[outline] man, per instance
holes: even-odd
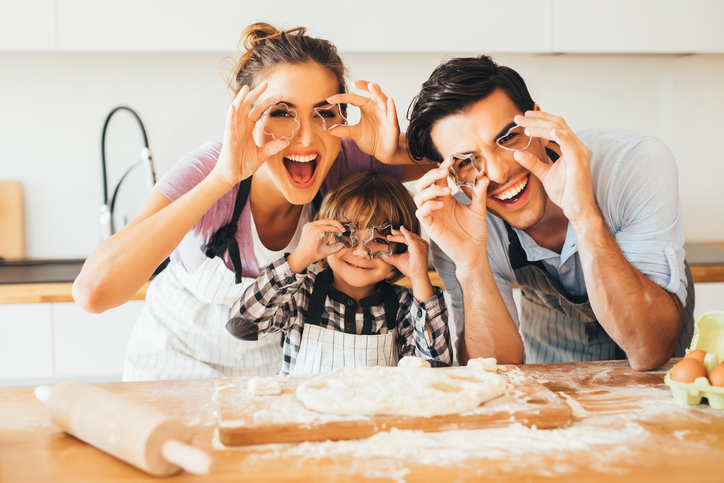
[[[563,119],[544,112],[533,101],[519,73],[485,57],[452,59],[436,68],[411,106],[407,137],[410,153],[417,159],[425,158],[441,163],[439,169],[428,172],[417,183],[417,214],[432,241],[434,264],[451,296],[459,338],[459,362],[476,357],[494,357],[501,363],[628,359],[633,369],[644,370],[655,368],[674,356],[682,356],[693,334],[694,287],[683,250],[684,232],[680,217],[676,163],[668,148],[655,138],[614,131],[596,131],[574,134]],[[448,184],[448,177],[454,179],[471,203],[459,203]],[[520,320],[513,298],[511,284],[522,287]]]

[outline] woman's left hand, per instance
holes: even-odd
[[[388,98],[377,84],[361,80],[353,82],[356,88],[369,93],[370,97],[365,97],[354,93],[338,94],[326,99],[331,103],[345,103],[358,107],[361,113],[359,122],[354,125],[341,125],[333,128],[329,132],[338,137],[347,137],[353,139],[362,151],[387,164],[396,164],[394,158],[400,154],[400,149],[406,149],[400,146],[400,131],[395,104],[393,98]]]
[[[388,240],[407,245],[407,251],[399,254],[394,254],[382,257],[386,262],[394,266],[404,275],[412,281],[428,278],[428,256],[429,244],[423,238],[401,226],[399,230],[392,230],[392,235],[388,235]]]

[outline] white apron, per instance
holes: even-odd
[[[397,297],[389,287],[383,286],[383,296],[388,329],[387,334],[367,335],[358,335],[350,332],[352,328],[345,327],[345,332],[320,327],[321,317],[331,281],[332,270],[328,269],[317,275],[309,304],[307,318],[305,319],[300,347],[295,364],[291,369],[291,374],[314,374],[331,372],[335,368],[343,367],[396,366],[399,360],[396,341],[397,332],[396,328]]]
[[[148,289],[142,313],[135,325],[128,345],[123,375],[124,381],[273,375],[279,373],[282,359],[281,335],[273,335],[258,341],[241,341],[229,334],[225,327],[230,306],[255,279],[244,278],[240,284],[235,284],[235,274],[227,268],[220,257],[206,259],[193,274],[189,274],[178,264],[173,262],[153,280]]]

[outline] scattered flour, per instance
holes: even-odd
[[[263,377],[251,379],[248,384],[248,387],[251,394],[256,396],[261,395],[279,395],[282,391],[279,383],[275,377]]]

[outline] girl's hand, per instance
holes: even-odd
[[[288,261],[292,269],[296,273],[301,273],[310,265],[328,256],[337,252],[343,248],[343,244],[335,241],[329,244],[325,243],[325,234],[330,233],[335,233],[339,234],[343,233],[344,229],[341,223],[337,220],[323,219],[307,223],[303,228],[302,234],[297,248],[288,256]]]
[[[394,266],[404,275],[408,277],[411,281],[421,279],[428,278],[428,256],[429,246],[428,242],[415,233],[408,231],[403,225],[399,230],[392,229],[392,235],[388,235],[388,240],[398,243],[406,244],[408,248],[406,252],[387,256],[383,255],[383,259],[388,263]]]
[[[364,81],[355,81],[353,86],[370,94],[369,98],[354,93],[338,94],[326,99],[331,103],[346,103],[360,108],[361,115],[359,123],[355,125],[338,126],[328,132],[336,136],[352,138],[363,152],[373,156],[381,162],[389,164],[395,164],[394,157],[400,154],[400,130],[394,100],[386,96],[377,84]]]
[[[267,98],[252,108],[252,104],[259,99],[268,86],[266,80],[250,92],[248,86],[243,86],[228,109],[227,114],[222,148],[217,163],[212,172],[231,187],[252,175],[268,158],[284,149],[288,144],[288,140],[271,141],[260,147],[256,145],[253,136],[254,127],[269,106],[278,103],[282,98],[281,94]]]

